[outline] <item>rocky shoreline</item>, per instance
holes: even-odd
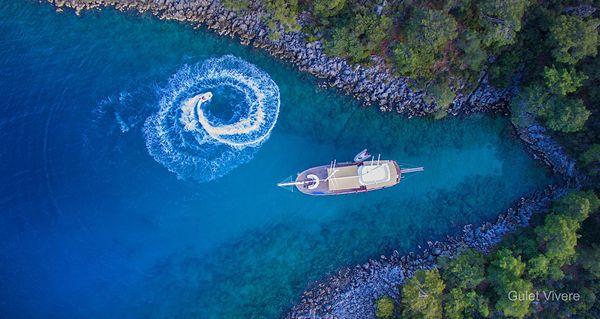
[[[477,228],[467,224],[463,229],[462,234],[447,237],[444,241],[428,242],[428,247],[419,254],[412,253],[402,256],[395,250],[390,256],[382,256],[377,260],[370,260],[362,265],[358,265],[351,269],[342,269],[326,281],[316,284],[303,294],[301,302],[293,308],[286,318],[295,319],[340,318],[373,319],[375,312],[375,301],[379,296],[387,295],[399,302],[399,290],[398,286],[403,284],[405,278],[409,278],[419,269],[432,269],[438,256],[454,257],[461,249],[471,248],[484,252],[488,252],[502,240],[503,236],[514,231],[518,228],[526,226],[534,213],[547,210],[553,199],[564,194],[569,188],[552,185],[527,197],[522,198],[511,208],[499,216],[495,223],[486,223]]]
[[[553,200],[565,194],[571,189],[580,188],[585,181],[576,169],[574,160],[568,157],[564,149],[549,136],[547,131],[542,125],[532,124],[524,128],[515,127],[518,135],[532,155],[550,168],[559,179],[558,183],[520,199],[504,213],[500,214],[494,223],[488,222],[476,228],[469,224],[464,227],[461,234],[447,237],[444,241],[427,242],[428,247],[417,254],[412,252],[402,256],[395,250],[390,257],[382,255],[378,260],[370,260],[351,269],[342,269],[325,281],[316,283],[303,294],[300,302],[287,315],[287,319],[317,319],[340,318],[373,319],[375,312],[375,300],[386,294],[399,302],[399,286],[418,269],[432,269],[438,256],[454,257],[461,249],[470,248],[486,253],[492,249],[502,240],[503,236],[528,225],[533,213],[545,213]]]
[[[250,10],[239,12],[226,9],[218,0],[189,0],[185,1],[165,0],[46,0],[54,5],[59,12],[66,8],[72,8],[78,15],[82,10],[97,9],[110,6],[122,11],[149,12],[161,19],[182,21],[197,27],[206,27],[213,30],[220,35],[228,36],[239,39],[242,44],[249,45],[262,49],[272,55],[295,65],[300,71],[307,72],[323,80],[326,85],[337,88],[368,105],[375,104],[384,112],[394,111],[409,116],[424,116],[432,114],[437,110],[437,105],[425,103],[422,92],[410,89],[410,79],[393,75],[391,70],[385,66],[382,58],[372,57],[372,66],[353,65],[338,57],[327,56],[323,51],[321,42],[317,41],[308,43],[301,32],[285,33],[278,41],[273,41],[268,38],[269,30],[261,19],[265,12],[256,1],[251,1]],[[479,112],[507,112],[506,107],[510,97],[510,90],[506,89],[500,90],[490,86],[484,73],[475,90],[468,95],[458,93],[447,113],[454,115],[461,115]]]
[[[543,190],[522,198],[493,222],[474,228],[472,224],[465,226],[461,234],[447,237],[444,241],[428,242],[428,247],[417,254],[412,252],[402,257],[396,250],[389,256],[383,256],[352,268],[339,270],[336,274],[321,282],[314,283],[301,297],[301,301],[287,314],[286,318],[374,318],[374,300],[383,295],[389,295],[398,301],[399,286],[418,269],[428,269],[435,266],[435,259],[439,256],[455,256],[462,248],[469,247],[488,253],[500,241],[504,235],[527,225],[533,213],[547,210],[552,200],[564,194],[571,188],[579,188],[584,181],[575,168],[575,162],[567,156],[562,147],[550,138],[543,126],[533,124],[523,128],[515,127],[518,135],[536,159],[543,161],[561,180],[555,185],[548,186]],[[262,10],[256,3],[252,3],[250,13],[236,12],[225,9],[218,0],[193,0],[185,1],[163,0],[45,0],[56,6],[59,12],[63,8],[72,8],[78,14],[83,10],[112,6],[121,11],[149,12],[161,19],[184,21],[196,27],[205,26],[219,34],[238,38],[242,44],[260,48],[272,55],[292,63],[300,70],[314,75],[324,80],[325,85],[337,88],[367,104],[376,104],[385,112],[395,111],[410,116],[425,116],[435,112],[437,106],[425,103],[422,92],[415,92],[409,88],[410,79],[394,76],[381,59],[373,58],[373,66],[367,67],[349,64],[341,58],[325,56],[320,42],[307,43],[301,33],[286,33],[279,41],[271,41],[268,37],[268,30],[261,20]],[[469,95],[458,94],[449,110],[449,114],[460,115],[478,112],[508,112],[506,108],[511,96],[511,90],[498,90],[489,85],[487,78],[483,73],[476,89]]]

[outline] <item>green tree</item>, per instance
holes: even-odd
[[[408,318],[414,318],[433,319],[442,317],[442,295],[445,285],[437,269],[430,270],[420,270],[416,271],[414,277],[408,280],[402,288],[402,316]]]
[[[587,120],[591,114],[580,99],[573,99],[563,96],[553,94],[543,85],[534,83],[524,88],[523,88],[516,98],[511,102],[511,110],[518,112],[524,111],[534,115],[542,119],[548,128],[557,131],[568,133],[575,132],[583,129]]]
[[[531,282],[523,279],[515,279],[514,281],[509,283],[506,287],[503,287],[502,294],[498,295],[499,299],[496,303],[496,310],[500,311],[505,317],[523,318],[529,314],[531,301],[529,299],[521,300],[509,300],[509,292],[515,291],[521,293],[533,292],[533,286]]]
[[[550,99],[550,93],[542,86],[535,83],[528,86],[521,88],[518,94],[511,101],[509,107],[511,114],[511,121],[519,127],[525,127],[534,123],[535,123],[534,119],[541,116],[546,109],[548,100]]]
[[[472,0],[447,0],[445,1],[444,2],[444,7],[445,11],[449,12],[454,16],[455,16],[459,18],[463,18],[470,14],[470,10],[472,6]]]
[[[563,63],[574,65],[586,56],[596,56],[597,52],[598,38],[598,34],[596,30],[600,21],[596,19],[584,20],[580,17],[568,15],[560,15],[550,28],[550,38],[551,42],[554,47],[552,53],[556,61]]]
[[[551,279],[556,280],[560,280],[564,275],[561,269],[564,265],[569,264],[573,261],[576,252],[575,250],[578,236],[577,232],[580,226],[579,222],[575,218],[561,214],[551,213],[545,217],[544,224],[540,226],[536,227],[535,231],[541,244],[545,247],[545,256],[549,259],[548,273]]]
[[[578,286],[576,288],[581,297],[580,301],[576,302],[570,302],[566,304],[566,313],[564,317],[576,317],[572,315],[577,315],[576,318],[585,318],[596,319],[594,312],[588,313],[589,310],[593,307],[596,302],[596,294],[590,289],[584,286]]]
[[[594,244],[589,248],[582,249],[578,253],[578,262],[582,268],[588,271],[591,275],[595,277],[595,279],[600,279],[600,245]]]
[[[487,47],[500,47],[511,44],[515,41],[516,34],[521,30],[522,24],[521,20],[529,3],[529,0],[481,0],[478,2],[479,16],[479,20],[484,29],[483,42]]]
[[[522,54],[520,50],[510,47],[502,52],[497,58],[495,62],[489,65],[488,70],[489,77],[492,84],[496,86],[502,87],[506,87],[510,85],[514,71],[518,69],[521,64]]]
[[[564,96],[570,93],[576,92],[578,88],[582,86],[584,81],[588,78],[585,74],[579,73],[572,67],[568,68],[557,68],[553,66],[551,67],[544,67],[544,78],[546,85],[552,93]]]
[[[442,267],[442,274],[444,279],[448,286],[453,287],[457,287],[462,289],[467,288],[474,288],[485,279],[485,262],[483,254],[472,249],[466,249],[453,259],[443,259],[439,261]]]
[[[579,131],[583,129],[585,124],[591,113],[585,106],[582,100],[578,99],[571,99],[563,97],[553,97],[548,100],[548,104],[541,114],[545,121],[546,126],[552,130],[559,131],[566,133],[570,133]]]
[[[451,89],[448,82],[441,79],[430,82],[427,86],[425,93],[424,100],[428,103],[436,102],[438,106],[438,113],[436,113],[436,119],[442,118],[446,116],[446,112],[449,106],[453,101],[456,95]]]
[[[457,288],[453,288],[445,295],[446,297],[444,304],[444,313],[446,318],[453,319],[460,319],[465,317],[465,313],[470,303],[466,299],[466,297],[463,293],[462,289]]]
[[[455,319],[472,318],[478,314],[484,317],[489,317],[489,302],[485,297],[478,295],[475,291],[471,290],[464,292],[459,288],[452,288],[445,296],[444,310],[445,318]]]
[[[572,192],[564,196],[554,203],[552,208],[554,212],[572,217],[581,223],[588,217],[590,213],[596,211],[600,203],[598,197],[591,191],[585,192]]]
[[[297,21],[297,16],[299,11],[298,4],[298,0],[262,0],[264,6],[267,12],[267,16],[265,18],[268,26],[271,31],[269,37],[274,40],[281,38],[280,27],[283,28],[283,32],[300,31],[300,26]]]
[[[600,144],[592,144],[587,150],[582,153],[580,159],[583,164],[586,168],[590,175],[595,176],[600,175]]]
[[[524,260],[528,260],[533,258],[539,255],[540,251],[538,248],[538,244],[536,236],[532,228],[524,228],[519,230],[513,235],[507,237],[504,241],[504,246],[512,250],[513,254],[516,256],[520,255]]]
[[[388,296],[384,296],[379,298],[376,300],[376,318],[381,319],[391,319],[395,317],[395,307],[394,302],[392,298]]]
[[[527,273],[528,277],[533,279],[538,278],[544,279],[548,277],[549,260],[545,255],[541,254],[534,257],[527,262]]]
[[[490,267],[488,269],[489,275],[489,279],[494,283],[494,287],[504,290],[503,287],[508,287],[510,283],[521,277],[525,269],[525,264],[522,262],[520,257],[514,257],[509,249],[501,248],[494,255],[490,263]]]
[[[530,300],[510,300],[508,295],[510,291],[527,292],[532,290],[533,286],[530,282],[521,278],[524,273],[526,265],[521,259],[521,257],[514,257],[512,251],[506,248],[500,248],[493,256],[488,269],[489,276],[488,276],[497,295],[498,299],[496,303],[496,310],[500,311],[506,316],[511,317],[522,318],[529,313]]]
[[[338,14],[343,10],[346,5],[347,1],[345,0],[315,0],[313,3],[314,8],[314,12],[315,12],[317,16],[324,18],[332,17]]]
[[[481,42],[481,38],[477,32],[468,29],[465,33],[461,34],[458,40],[457,45],[462,52],[462,61],[465,65],[464,68],[477,73],[480,72],[487,59],[487,53],[483,50]]]
[[[391,27],[391,19],[386,16],[378,17],[373,14],[359,14],[353,18],[349,25],[338,27],[334,29],[331,45],[325,47],[327,53],[347,58],[354,63],[364,61],[381,43],[386,36]]]
[[[514,99],[515,103],[521,103],[524,107],[526,111],[532,114],[539,115],[543,115],[547,108],[549,103],[552,98],[552,95],[544,86],[537,83],[533,83],[521,89],[516,99]]]
[[[403,75],[409,76],[418,79],[432,80],[433,76],[432,67],[437,58],[441,53],[445,46],[457,36],[457,24],[453,17],[443,11],[428,9],[415,9],[410,18],[406,27],[406,34],[405,41],[399,43],[393,51],[395,58],[398,71]]]

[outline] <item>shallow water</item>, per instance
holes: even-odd
[[[436,122],[426,119],[407,119],[362,108],[356,102],[331,90],[319,89],[314,79],[254,49],[179,24],[105,10],[81,14],[57,13],[49,6],[26,1],[2,1],[0,7],[0,209],[0,317],[11,318],[277,318],[297,299],[308,283],[324,277],[341,266],[352,265],[395,249],[405,253],[428,240],[440,239],[459,230],[464,224],[490,221],[522,195],[550,182],[549,176],[527,154],[504,119],[476,116],[466,119],[454,118]],[[150,155],[143,123],[156,114],[174,75],[187,67],[226,55],[237,56],[267,73],[279,88],[281,105],[276,127],[245,164],[240,162],[224,176],[205,183],[180,179]],[[427,168],[392,188],[365,194],[324,198],[309,197],[274,187],[275,183],[307,167],[329,163],[331,159],[347,160],[366,146],[388,158]],[[215,105],[209,111],[226,118],[234,114]]]

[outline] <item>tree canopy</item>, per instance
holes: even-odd
[[[270,16],[267,20],[267,24],[271,30],[270,37],[273,39],[278,39],[281,35],[279,27],[283,28],[283,32],[298,31],[300,30],[300,26],[297,21],[297,16],[299,11],[298,0],[262,0],[267,11]]]
[[[376,300],[376,318],[381,319],[393,319],[395,316],[395,307],[394,302],[392,298],[388,296],[384,296],[379,298]]]
[[[402,301],[403,309],[402,316],[408,318],[414,318],[433,319],[442,317],[442,295],[445,285],[437,269],[430,270],[420,270],[416,271],[414,276],[406,282],[402,288]]]
[[[553,97],[548,100],[548,104],[541,114],[544,119],[547,127],[553,130],[568,133],[576,132],[582,130],[587,120],[592,113],[586,108],[581,99],[576,99],[560,97]]]
[[[581,154],[580,159],[584,166],[587,170],[590,175],[595,176],[600,175],[600,144],[592,144]]]
[[[340,13],[345,6],[346,6],[347,0],[314,0],[313,4],[316,15],[322,18],[332,17]]]
[[[525,228],[504,238],[497,250],[490,254],[484,255],[471,249],[463,249],[453,258],[439,256],[437,262],[440,268],[441,278],[436,270],[419,270],[414,277],[406,281],[402,291],[401,310],[402,318],[475,318],[492,316],[491,309],[496,311],[494,317],[524,318],[531,315],[536,318],[583,316],[593,307],[600,289],[600,244],[582,245],[578,241],[579,236],[578,231],[584,228],[586,222],[592,222],[586,227],[593,233],[588,235],[595,238],[599,220],[589,217],[600,208],[600,200],[592,190],[572,192],[552,202],[550,212],[542,221],[534,220],[535,228],[531,229]],[[581,301],[574,303],[547,302],[542,299],[534,307],[531,300],[524,296],[542,289],[572,291],[580,293]],[[443,310],[440,314],[440,304]]]
[[[563,96],[574,92],[583,85],[583,83],[587,78],[586,74],[578,73],[573,67],[567,68],[557,68],[554,66],[550,67],[544,67],[544,78],[546,85],[554,95],[555,94]]]
[[[397,67],[400,73],[418,79],[432,80],[433,76],[432,66],[446,44],[456,38],[457,34],[457,24],[453,17],[443,11],[430,9],[415,9],[408,22],[406,29],[406,40],[398,44],[394,51]]]
[[[496,305],[496,310],[502,312],[505,316],[518,318],[522,318],[528,314],[531,300],[511,300],[506,297],[510,291],[527,292],[532,291],[532,283],[522,278],[526,266],[520,257],[515,257],[509,249],[501,248],[494,255],[490,263],[489,272],[489,279],[494,285],[494,289],[498,297]]]
[[[556,202],[554,204],[552,208],[553,211],[573,218],[580,222],[584,221],[591,213],[597,211],[600,205],[600,202],[595,193],[589,191],[587,192],[573,192],[564,196]]]
[[[583,129],[588,118],[590,117],[591,113],[585,106],[582,100],[554,94],[544,85],[534,83],[522,89],[518,96],[511,101],[511,109],[517,112],[523,110],[538,117],[543,120],[547,127],[553,130],[568,133],[576,132]]]
[[[484,258],[482,254],[472,249],[467,249],[461,253],[458,257],[441,261],[444,269],[442,273],[445,282],[455,287],[464,288],[474,288],[485,279],[484,273],[485,271]]]
[[[515,41],[516,34],[521,30],[522,24],[521,20],[529,3],[529,0],[483,0],[478,1],[479,15],[479,20],[484,29],[483,40],[484,44],[489,47],[500,47],[511,44]]]
[[[554,47],[552,53],[556,61],[568,64],[575,64],[583,58],[587,56],[596,56],[597,52],[598,38],[598,34],[596,30],[600,21],[595,19],[585,20],[577,16],[565,15],[561,15],[552,25],[550,29],[550,38]]]
[[[385,37],[391,26],[391,21],[387,16],[379,17],[373,14],[361,14],[357,15],[350,21],[348,25],[337,27],[333,30],[332,44],[326,47],[326,51],[335,55],[347,58],[353,62],[357,62],[364,61],[378,46]]]
[[[452,288],[446,295],[444,306],[444,312],[445,318],[455,319],[470,318],[474,318],[477,314],[487,318],[490,314],[489,307],[489,301],[484,297],[471,290],[465,292],[459,288]]]

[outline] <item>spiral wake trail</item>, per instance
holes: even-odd
[[[206,182],[224,176],[236,167],[251,160],[260,147],[268,138],[277,121],[280,103],[279,88],[267,74],[253,65],[239,58],[228,55],[182,68],[171,77],[159,100],[158,111],[147,119],[144,126],[147,149],[154,158],[181,179],[192,179],[202,182]],[[208,92],[212,92],[212,98],[206,102],[198,103],[199,96]]]

